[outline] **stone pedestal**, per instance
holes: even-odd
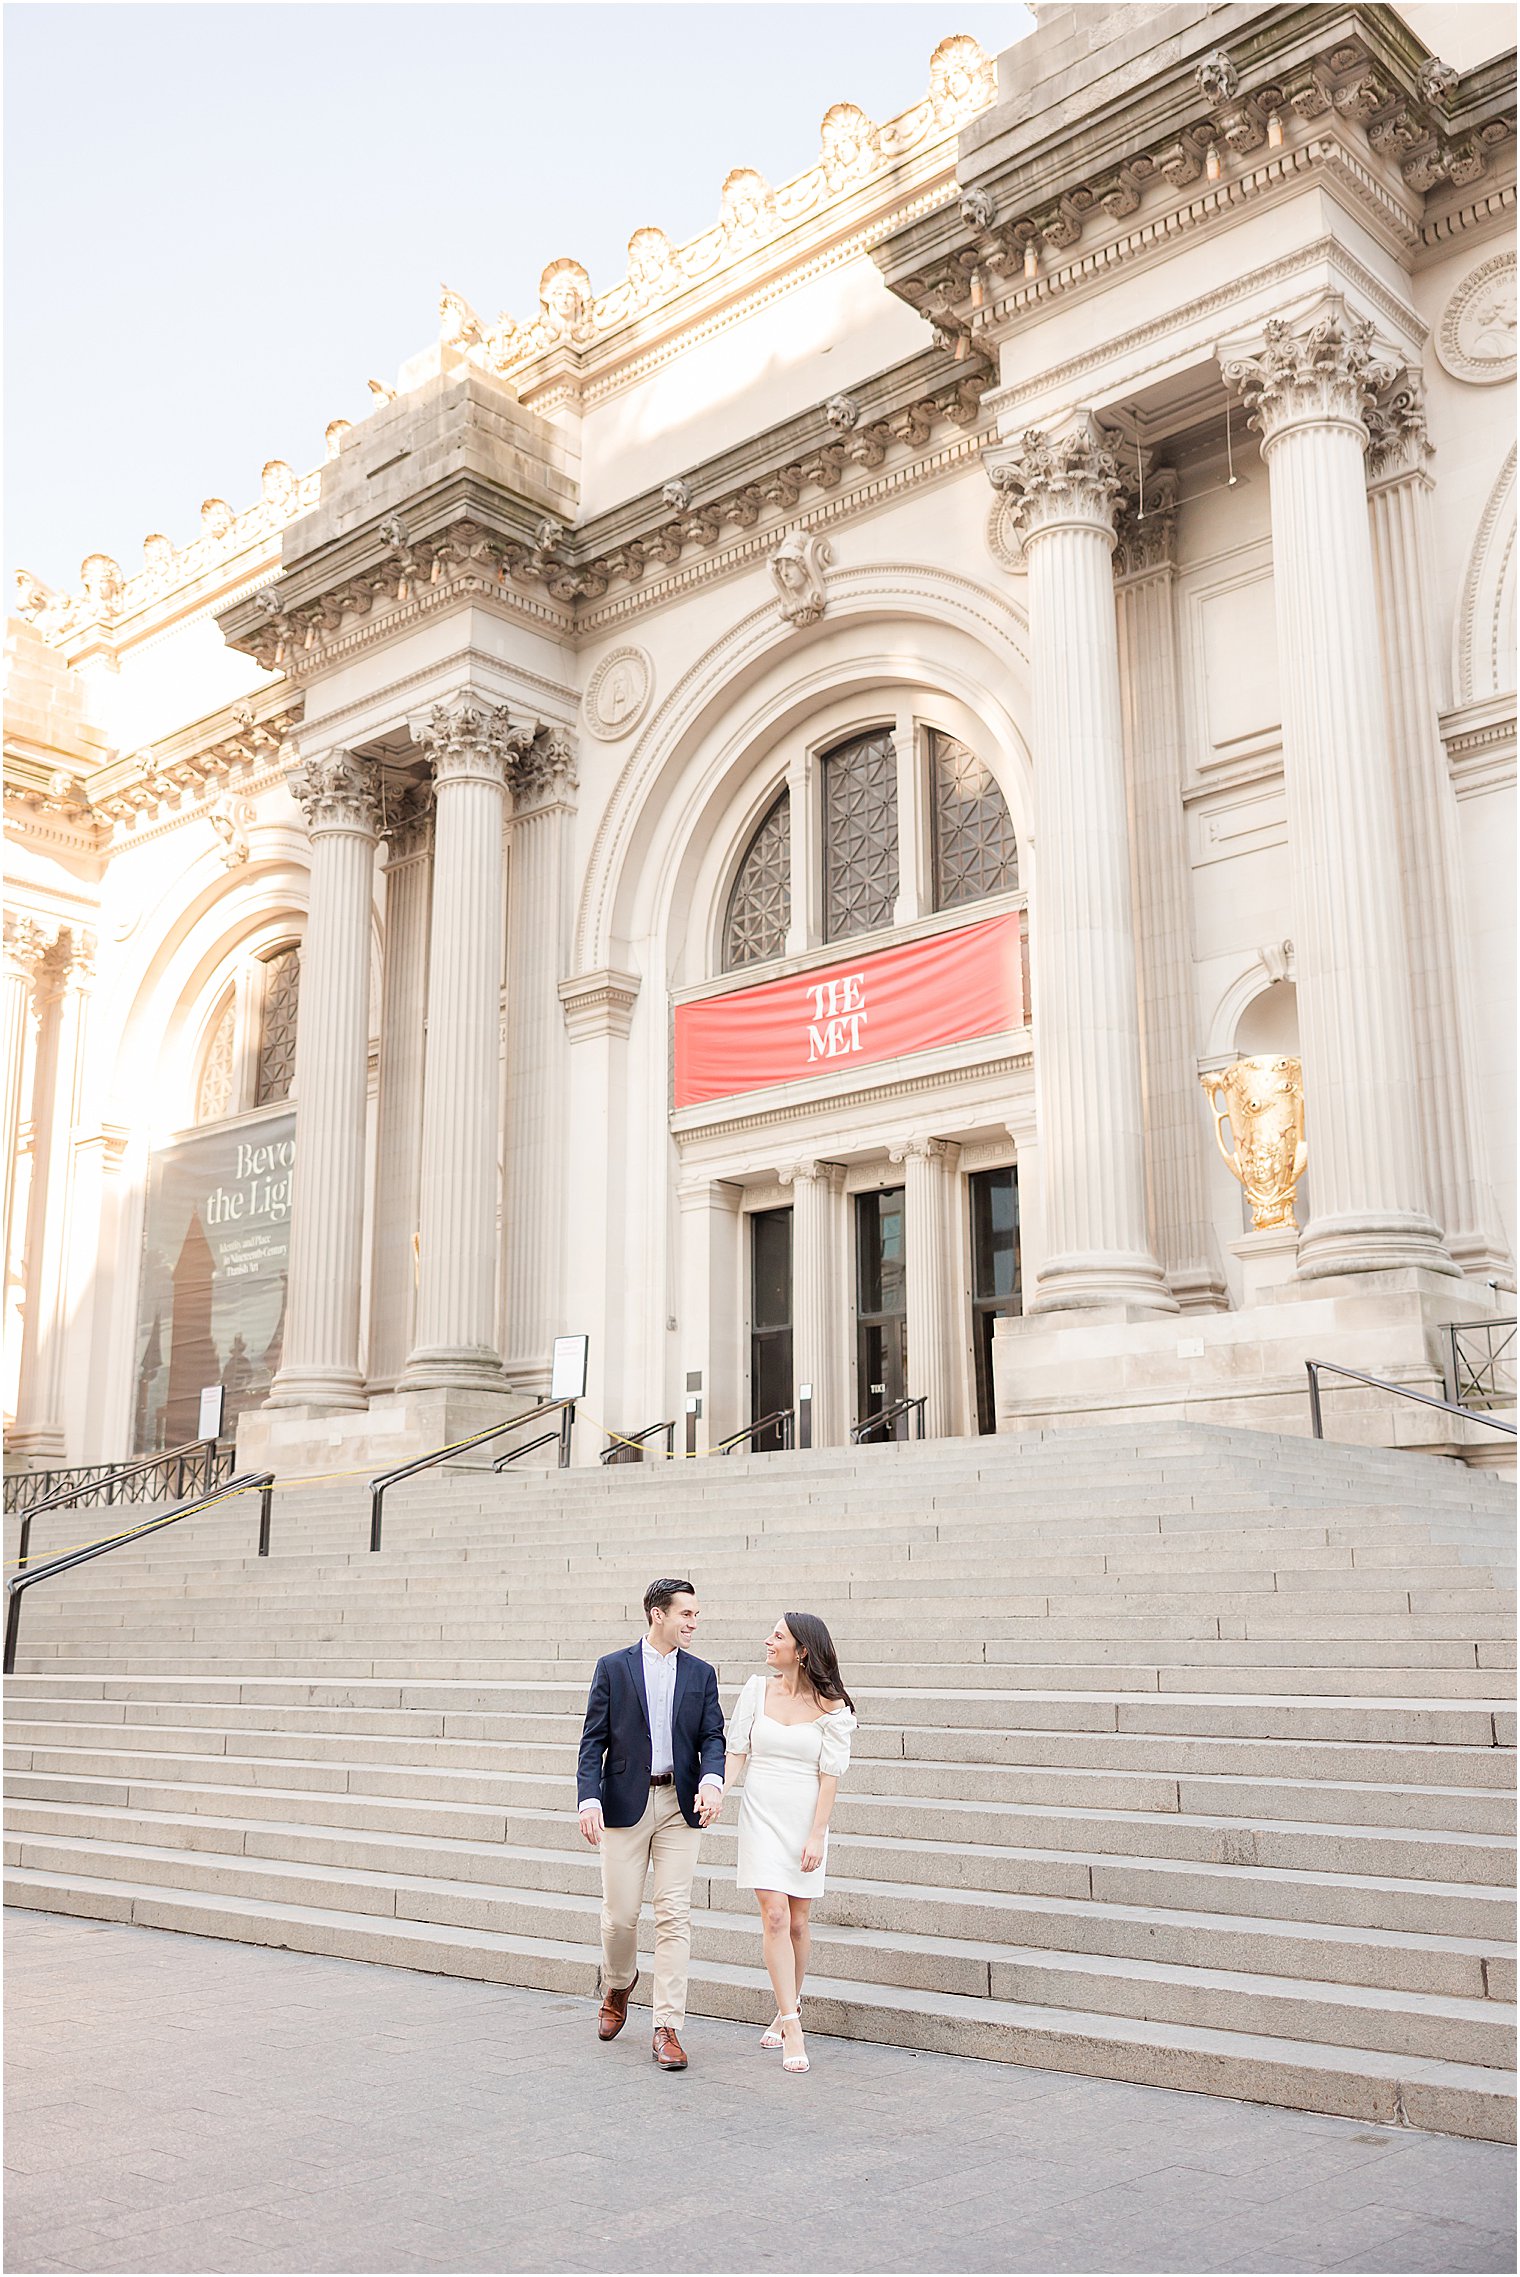
[[[1295,1279],[1300,1230],[1296,1225],[1251,1231],[1228,1245],[1232,1254],[1241,1261],[1243,1282],[1243,1308],[1248,1309]]]
[[[324,1477],[331,1473],[380,1473],[503,1421],[532,1403],[503,1388],[493,1393],[448,1387],[378,1396],[367,1408],[339,1414],[315,1407],[264,1407],[245,1412],[238,1420],[236,1448],[237,1469],[272,1470],[280,1478]],[[517,1441],[508,1435],[463,1459],[485,1469]],[[552,1467],[558,1458],[552,1446],[528,1459],[533,1468]]]

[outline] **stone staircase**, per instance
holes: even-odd
[[[251,1496],[29,1591],[7,1709],[9,1903],[583,1994],[591,1991],[597,1938],[598,1867],[576,1829],[573,1762],[594,1655],[640,1631],[642,1587],[657,1573],[692,1574],[705,1607],[698,1642],[732,1700],[778,1611],[801,1606],[829,1619],[861,1717],[853,1768],[841,1791],[807,1994],[813,2030],[1502,2139],[1513,2134],[1513,1494],[1454,1463],[1200,1426],[1165,1425],[500,1478],[456,1467],[396,1489],[372,1558],[363,1481],[282,1490],[269,1560],[257,1560]],[[771,2013],[751,1903],[734,1890],[734,1801],[705,1843],[696,1888],[692,2012],[761,2021]],[[37,1522],[34,1556],[108,1530],[95,1513]]]

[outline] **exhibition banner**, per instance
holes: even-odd
[[[1018,911],[774,981],[677,1006],[675,1010],[675,1108],[871,1064],[1022,1026],[1024,1017],[1022,917]]]
[[[207,1131],[149,1156],[136,1351],[134,1450],[145,1454],[193,1440],[198,1434],[203,1389],[219,1384],[224,1390],[222,1437],[231,1438],[240,1412],[263,1402],[280,1362],[284,1329],[294,1144],[294,1114],[288,1111],[252,1123]]]

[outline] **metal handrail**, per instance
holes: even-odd
[[[164,1488],[182,1497],[186,1491],[184,1474],[187,1458],[202,1457],[208,1474],[202,1483],[207,1488],[220,1482],[210,1475],[216,1464],[218,1440],[199,1439],[150,1455],[107,1463],[37,1471],[11,1471],[5,1481],[5,1514],[36,1515],[48,1508],[70,1504],[103,1490],[106,1505],[116,1502],[117,1489],[128,1481],[154,1469],[177,1466],[178,1476],[172,1489]],[[229,1446],[222,1457],[230,1467],[235,1456]],[[37,1490],[31,1499],[26,1493],[29,1486]]]
[[[643,1459],[642,1449],[645,1442],[661,1433],[666,1437],[665,1452],[668,1458],[674,1456],[676,1423],[672,1419],[652,1424],[635,1434],[616,1434],[597,1459],[604,1465],[617,1460]],[[637,1457],[622,1454],[623,1449],[640,1449]]]
[[[106,1506],[115,1502],[114,1487],[146,1471],[176,1463],[179,1475],[173,1491],[182,1496],[185,1492],[185,1457],[203,1450],[205,1471],[200,1491],[207,1492],[222,1482],[214,1476],[217,1465],[217,1442],[213,1440],[189,1442],[176,1449],[128,1463],[105,1466],[88,1466],[104,1476],[61,1489],[23,1509],[18,1550],[18,1566],[25,1568],[29,1562],[32,1519],[56,1508],[71,1506],[101,1484],[107,1485]],[[224,1453],[229,1472],[235,1457],[232,1448]]]
[[[1320,1390],[1318,1379],[1320,1372],[1332,1373],[1406,1398],[1475,1423],[1481,1423],[1512,1436],[1517,1436],[1517,1427],[1477,1410],[1469,1409],[1416,1391],[1409,1387],[1335,1364],[1312,1360],[1305,1363],[1308,1374],[1312,1435],[1321,1441],[1324,1437]]]
[[[269,1555],[272,1494],[275,1483],[275,1473],[251,1473],[188,1502],[177,1509],[159,1514],[122,1534],[65,1552],[44,1564],[19,1572],[6,1583],[7,1604],[2,1673],[9,1677],[14,1670],[22,1593],[30,1586],[152,1534],[188,1516],[244,1492],[258,1490],[261,1496],[258,1556]]]
[[[1442,1332],[1447,1342],[1448,1357],[1444,1372],[1447,1398],[1457,1405],[1469,1405],[1461,1396],[1465,1387],[1471,1400],[1481,1400],[1487,1404],[1510,1403],[1515,1399],[1515,1389],[1501,1385],[1496,1374],[1501,1363],[1508,1359],[1513,1367],[1516,1321],[1514,1317],[1443,1324]],[[1487,1349],[1482,1360],[1468,1360],[1462,1348],[1462,1339],[1482,1335]],[[1493,1339],[1497,1332],[1504,1332],[1505,1340],[1496,1351]]]
[[[761,1431],[773,1425],[779,1425],[782,1449],[790,1450],[793,1444],[794,1408],[789,1406],[764,1415],[718,1443],[710,1452],[727,1456],[737,1447],[754,1438]]]
[[[561,1431],[557,1429],[540,1436],[494,1459],[491,1467],[494,1473],[500,1473],[510,1464],[546,1445],[557,1444],[561,1438]]]
[[[899,1415],[917,1413],[917,1430],[913,1435],[922,1440],[925,1434],[925,1414],[928,1395],[921,1395],[915,1398],[903,1397],[852,1427],[851,1438],[854,1444],[864,1444],[870,1433],[895,1421]]]
[[[519,1415],[474,1434],[461,1441],[442,1447],[375,1477],[370,1481],[371,1509],[370,1552],[377,1552],[381,1546],[383,1498],[391,1485],[513,1430],[544,1415],[558,1411],[562,1418],[560,1430],[560,1467],[568,1467],[576,1401],[572,1399],[541,1402]]]

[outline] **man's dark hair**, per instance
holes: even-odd
[[[664,1578],[653,1581],[646,1590],[643,1601],[647,1623],[656,1612],[666,1610],[677,1595],[684,1593],[695,1595],[694,1584],[688,1579]]]

